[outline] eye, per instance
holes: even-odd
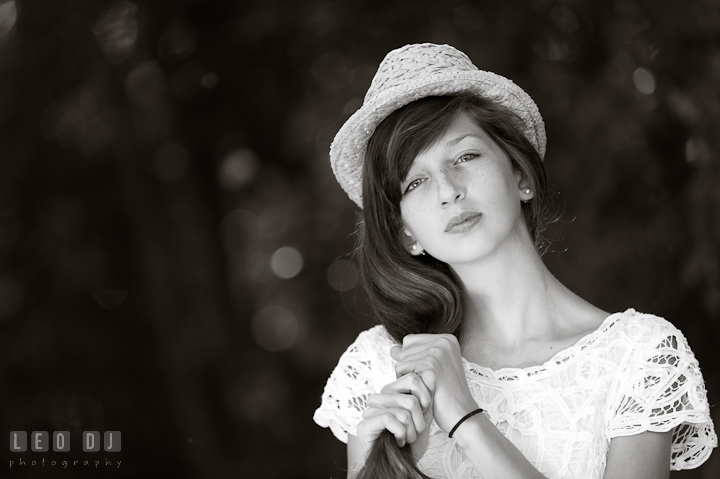
[[[480,156],[479,154],[475,153],[466,153],[462,155],[456,160],[456,164],[459,163],[465,162],[476,158]]]
[[[424,180],[421,177],[410,182],[405,189],[404,194],[406,194],[418,187]]]

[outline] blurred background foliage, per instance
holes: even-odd
[[[311,421],[329,372],[358,332],[374,324],[355,276],[352,254],[357,209],[335,182],[326,154],[335,131],[360,104],[377,65],[389,50],[411,42],[449,43],[466,52],[478,67],[510,77],[534,97],[547,123],[549,145],[546,161],[564,217],[548,231],[555,244],[545,258],[552,271],[574,291],[604,309],[616,312],[631,307],[667,317],[685,333],[703,368],[712,405],[720,399],[720,158],[720,8],[717,0],[592,2],[585,0],[485,1],[455,0],[265,0],[261,1],[137,0],[0,0],[0,422],[5,430],[69,430],[74,436],[72,459],[83,459],[78,436],[84,430],[120,430],[123,436],[122,468],[113,471],[76,468],[41,472],[44,477],[312,478],[344,476],[345,446]],[[672,477],[720,478],[720,454],[716,452],[702,468]],[[40,477],[40,470],[9,470],[13,477]]]

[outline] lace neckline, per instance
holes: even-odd
[[[473,374],[502,381],[515,381],[525,377],[535,377],[549,371],[573,358],[578,353],[594,343],[601,336],[607,331],[614,326],[615,323],[626,315],[632,315],[636,313],[635,309],[631,308],[623,312],[617,312],[611,314],[605,318],[598,328],[579,339],[577,342],[570,346],[557,352],[549,359],[542,364],[520,368],[512,367],[507,367],[494,370],[488,367],[482,366],[472,362],[462,357],[462,361],[466,371],[470,371]]]

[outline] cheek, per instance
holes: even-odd
[[[404,223],[408,228],[411,232],[415,233],[419,225],[417,220],[418,216],[418,210],[417,206],[409,205],[401,205],[401,216]]]
[[[429,222],[429,218],[427,213],[428,209],[422,205],[420,201],[403,201],[400,206],[401,208],[401,216],[404,223],[415,239],[420,240],[424,237],[424,233],[427,228]]]
[[[516,177],[510,166],[503,164],[496,164],[494,167],[493,175],[489,185],[496,193],[496,199],[500,202],[514,202],[518,192],[518,187]]]

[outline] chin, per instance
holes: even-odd
[[[511,234],[489,234],[488,230],[478,234],[468,235],[453,241],[445,241],[438,250],[436,255],[428,249],[428,253],[432,255],[437,259],[442,261],[450,265],[457,264],[464,264],[477,262],[490,257],[509,246],[514,240]]]
[[[446,249],[438,254],[434,254],[428,251],[433,257],[448,264],[448,265],[473,263],[489,256],[494,249],[489,247],[482,247],[482,245],[476,243],[473,248],[463,248],[461,247],[450,250]]]

